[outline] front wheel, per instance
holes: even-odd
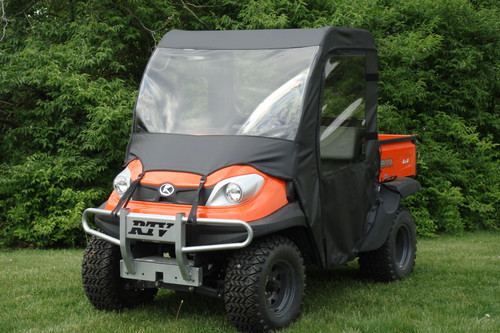
[[[267,331],[282,328],[293,322],[299,315],[303,300],[305,285],[305,269],[303,259],[300,251],[290,239],[280,236],[273,236],[257,241],[248,247],[237,252],[230,258],[226,272],[224,288],[224,295],[225,307],[229,318],[237,329],[244,331]]]
[[[416,252],[416,229],[414,220],[410,212],[407,208],[401,207],[397,213],[385,242],[379,249],[372,251],[360,253],[359,260],[360,270],[364,275],[379,281],[383,281],[388,282],[402,279],[412,272],[415,264]]]
[[[121,256],[119,247],[104,240],[94,237],[92,237],[88,244],[83,258],[82,267],[82,280],[85,293],[90,302],[99,310],[119,310],[125,307],[132,307],[152,301],[157,292],[157,288],[147,289],[139,289],[135,288],[130,285],[130,280],[124,279],[120,277],[120,262]]]

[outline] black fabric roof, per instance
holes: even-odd
[[[368,31],[361,29],[338,27],[324,27],[313,29],[292,29],[270,30],[240,30],[218,31],[189,31],[173,30],[167,33],[162,39],[157,47],[188,49],[266,49],[291,48],[323,45],[326,39],[328,44],[337,47],[348,47],[375,48],[373,37]]]

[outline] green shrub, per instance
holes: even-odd
[[[335,25],[366,28],[375,35],[379,54],[379,123],[381,133],[419,133],[418,179],[422,185],[422,191],[408,200],[422,235],[432,235],[439,232],[460,233],[467,230],[500,228],[500,111],[498,105],[500,86],[499,10],[496,1],[436,0],[409,1],[355,0],[206,1],[202,6],[195,2],[168,2],[156,0],[80,1],[4,1],[6,21],[1,21],[0,63],[0,245],[73,246],[85,241],[80,225],[80,214],[85,207],[100,205],[111,189],[111,180],[120,167],[129,133],[133,105],[141,74],[154,46],[168,29],[223,29],[302,28]]]

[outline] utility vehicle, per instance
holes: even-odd
[[[87,298],[97,309],[112,310],[135,306],[153,300],[158,288],[212,295],[223,300],[229,319],[241,331],[269,331],[287,326],[298,317],[304,297],[306,264],[315,264],[325,270],[358,258],[361,271],[376,280],[389,281],[402,279],[413,271],[416,252],[416,234],[414,221],[409,211],[401,205],[402,199],[419,190],[419,183],[415,179],[415,135],[380,135],[377,130],[377,52],[372,35],[367,30],[336,27],[313,29],[241,31],[169,31],[160,42],[145,69],[134,111],[132,132],[126,153],[124,170],[114,178],[114,190],[102,207],[87,209],[82,216],[84,231],[92,235],[83,258],[82,279]],[[96,226],[89,225],[93,215]]]

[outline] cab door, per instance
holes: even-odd
[[[351,52],[347,54],[336,54],[328,57],[324,65],[322,96],[320,106],[321,122],[318,135],[321,200],[321,220],[323,228],[327,265],[329,267],[343,263],[354,258],[364,235],[366,217],[369,210],[373,191],[375,175],[367,160],[366,147],[367,120],[365,114],[367,99],[366,55],[359,52]]]

